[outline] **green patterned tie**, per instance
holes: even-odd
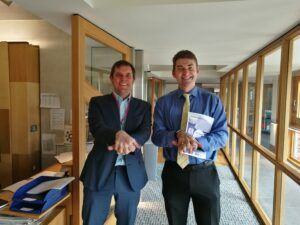
[[[185,98],[185,102],[183,106],[182,116],[181,121],[181,125],[180,129],[183,131],[186,131],[187,120],[188,118],[188,113],[190,109],[190,105],[189,94],[183,94],[183,95]],[[189,156],[185,154],[180,154],[178,151],[177,158],[177,163],[182,169],[186,167],[188,165],[189,161]]]

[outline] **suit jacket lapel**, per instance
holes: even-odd
[[[117,126],[120,130],[120,115],[118,107],[115,99],[112,95],[111,93],[110,97],[109,102],[108,102],[110,106],[110,110],[107,112],[111,114],[114,121],[113,121]]]
[[[125,124],[125,129],[126,131],[129,125],[134,123],[135,117],[134,119],[134,114],[136,107],[137,102],[136,102],[134,98],[132,97],[129,104],[129,109]]]

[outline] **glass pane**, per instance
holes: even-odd
[[[152,103],[152,78],[150,79],[148,79],[147,92],[147,100],[151,105]]]
[[[249,137],[253,138],[253,133],[254,119],[254,115],[255,97],[255,93],[256,73],[256,69],[257,63],[255,62],[248,66],[248,94],[247,99],[246,122],[246,133]]]
[[[248,144],[246,142],[245,147],[245,160],[244,175],[244,179],[248,185],[251,191],[251,187],[252,171],[252,151],[253,151],[252,147]]]
[[[227,101],[228,95],[228,77],[226,77],[225,80],[225,98],[224,96],[225,103],[224,101],[225,108],[226,113],[228,110],[228,99]]]
[[[238,134],[236,137],[236,148],[235,152],[236,150],[235,155],[235,166],[238,170],[239,168],[239,162],[240,148],[240,144],[241,140]]]
[[[283,193],[285,197],[284,196],[285,201],[284,205],[283,222],[284,225],[298,225],[299,223],[300,201],[300,189],[299,185],[290,178],[288,176],[284,175],[285,181],[285,193]]]
[[[231,159],[232,147],[232,131],[233,130],[229,129],[228,143],[228,147],[229,153],[228,151],[229,155],[229,159]]]
[[[236,126],[240,131],[240,118],[241,114],[242,98],[242,89],[243,73],[243,69],[242,69],[238,71],[238,85],[236,93],[237,97],[237,113]]]
[[[273,209],[273,204],[274,184],[274,176],[275,166],[265,158],[261,155],[260,156],[259,164],[260,162],[259,172],[259,185],[258,196],[258,200],[263,209],[266,213],[270,219],[272,219]]]
[[[92,85],[92,86],[103,94],[107,94],[112,92],[113,88],[109,78],[111,66],[117,61],[122,59],[122,54],[88,37],[85,38],[86,48],[86,67],[85,65],[86,72],[85,76],[88,83]]]
[[[291,94],[291,101],[290,106],[291,104],[290,117],[289,135],[290,141],[289,140],[290,145],[289,147],[290,149],[290,157],[293,161],[293,162],[297,164],[299,169],[300,163],[300,117],[299,119],[300,111],[300,35],[293,40],[292,45],[292,65]]]
[[[281,57],[281,48],[280,48],[265,56],[264,64],[263,85],[263,96],[262,109],[261,116],[262,114],[261,125],[261,140],[260,144],[268,149],[274,153],[275,153],[276,142],[277,124],[278,126],[277,119],[277,109],[278,101],[279,81],[280,67]]]
[[[234,100],[234,75],[233,73],[230,77],[230,83],[231,87],[230,100],[231,98],[230,103],[230,109],[231,113],[230,118],[230,124],[234,125],[233,124],[233,119],[234,115],[233,117]]]
[[[155,80],[154,87],[154,107],[155,105],[155,104],[157,100],[160,96],[160,84],[158,80]]]

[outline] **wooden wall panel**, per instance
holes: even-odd
[[[7,153],[5,154],[10,153],[10,140],[9,117],[9,110],[7,109],[0,109],[0,154]],[[0,164],[2,160],[0,157]]]
[[[28,103],[27,107],[28,111],[28,119],[29,125],[28,123],[29,129],[29,137],[28,148],[30,152],[37,152],[41,150],[41,137],[41,133],[40,129],[41,125],[40,118],[40,114],[39,110],[40,100],[39,93],[40,93],[39,89],[40,89],[39,83],[29,83],[28,81],[27,86],[27,95]]]
[[[21,180],[26,179],[37,173],[40,169],[40,152],[33,152],[35,153],[27,154],[12,154],[12,179],[13,183],[14,183]]]
[[[66,209],[63,207],[58,207],[54,209],[53,212],[49,218],[48,217],[46,222],[45,220],[45,224],[52,225],[66,225],[67,223],[66,215],[67,217]]]
[[[38,66],[39,58],[38,51],[38,47],[30,45],[26,42],[17,42],[13,43],[9,43],[9,69],[10,77],[9,75],[10,82],[39,82],[39,68],[40,67],[36,68],[34,67]]]
[[[0,42],[0,87],[0,109],[8,109],[10,108],[10,104],[9,97],[10,99],[9,88],[9,70],[8,51],[8,44],[5,42]]]
[[[1,154],[0,171],[0,178],[1,176],[0,183],[0,189],[1,189],[10,185],[11,183],[12,185],[12,158],[11,154]]]
[[[40,113],[39,107],[40,103],[39,90],[39,47],[30,45],[25,42],[0,42],[0,71],[1,73],[0,80],[0,146],[4,146],[1,150],[0,159],[1,183],[5,177],[6,186],[14,182],[27,178],[37,172],[40,168]],[[1,161],[5,157],[5,162]]]
[[[27,103],[28,105],[27,92],[28,87],[25,82],[10,82],[11,104],[11,146],[13,154],[29,154],[29,149],[27,148],[29,139],[28,138],[28,132],[29,128],[28,123]]]
[[[26,80],[27,69],[26,68],[26,63],[23,62],[27,59],[26,54],[26,44],[28,43],[22,42],[18,43],[10,43],[8,47],[9,51],[9,76],[10,82],[25,82]]]
[[[0,45],[0,179],[0,189],[4,188],[12,183],[12,162],[10,150],[10,128],[9,124],[10,118],[9,113],[10,105],[9,78],[9,73],[8,50],[8,44],[5,42],[1,42]]]
[[[39,48],[38,46],[28,45],[26,48],[27,53],[28,57],[26,58],[27,68],[26,73],[27,71],[26,77],[26,81],[29,82],[39,83],[40,82],[39,69],[40,68],[39,63]]]

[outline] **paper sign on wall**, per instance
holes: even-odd
[[[50,112],[50,129],[55,130],[64,130],[65,118],[65,109],[51,109]]]
[[[41,93],[41,100],[40,107],[43,108],[60,108],[60,98],[58,94],[52,93]]]

